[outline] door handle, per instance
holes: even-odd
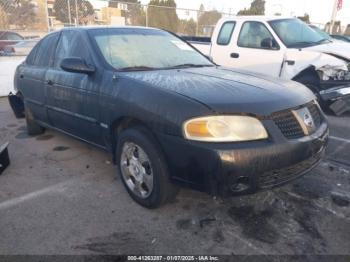
[[[52,80],[48,80],[47,83],[49,85],[53,85],[54,84]]]
[[[295,65],[295,61],[293,60],[285,60],[285,62],[288,63],[286,64],[291,66]]]
[[[239,54],[237,53],[231,53],[230,56],[232,58],[239,58]]]

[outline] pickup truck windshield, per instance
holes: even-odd
[[[90,30],[90,35],[92,35],[105,60],[114,68],[118,70],[131,71],[138,71],[177,68],[214,66],[209,60],[199,53],[185,42],[178,38],[167,32],[153,29],[128,28],[112,29],[98,29]]]
[[[300,48],[313,46],[318,45],[325,43],[330,42],[328,39],[321,35],[311,28],[306,24],[298,19],[281,19],[279,20],[268,21],[270,25],[281,40],[288,48]]]

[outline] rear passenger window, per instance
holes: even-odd
[[[217,44],[220,45],[228,45],[231,39],[232,34],[234,30],[235,26],[236,23],[233,21],[229,21],[231,22],[225,22],[222,26],[219,33],[217,40]]]
[[[89,53],[84,40],[80,32],[74,31],[73,30],[69,31],[68,30],[62,32],[57,48],[56,52],[54,65],[56,68],[60,68],[60,64],[61,62],[64,58],[73,57],[78,57],[84,59],[88,64],[92,62],[91,61]]]
[[[37,44],[31,51],[27,57],[26,59],[26,63],[29,65],[34,65],[35,60],[37,51],[39,49],[39,45],[41,44]]]
[[[47,36],[39,42],[35,48],[34,48],[30,54],[27,59],[27,63],[32,65],[44,67],[47,67],[52,64],[51,62],[53,58],[55,48],[56,48],[57,43],[59,34],[58,33],[54,33]]]

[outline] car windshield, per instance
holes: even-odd
[[[134,29],[129,28],[121,29],[93,29],[88,32],[92,35],[96,42],[98,47],[107,63],[117,70],[134,71],[177,68],[190,67],[195,67],[214,66],[208,59],[198,52],[185,42],[169,33],[164,31],[152,29],[142,29],[138,28]]]
[[[319,28],[316,26],[310,26],[312,29],[322,37],[328,40],[331,40],[332,39],[331,36],[324,31]]]
[[[318,45],[330,42],[326,37],[321,35],[311,28],[305,23],[298,19],[281,19],[279,20],[274,20],[269,22],[270,25],[285,45],[289,48],[300,48]]]

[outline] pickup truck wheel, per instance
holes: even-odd
[[[28,135],[35,136],[35,135],[39,135],[43,133],[44,133],[45,129],[38,124],[35,120],[31,111],[26,106],[25,108],[25,115],[27,130]]]
[[[328,112],[329,110],[329,104],[328,102],[323,100],[318,92],[319,91],[313,91],[318,89],[317,88],[315,85],[309,84],[305,84],[305,86],[306,86],[313,92],[316,97],[317,101],[318,102],[320,106],[323,110]]]
[[[302,84],[309,88],[314,94],[316,97],[318,102],[323,109],[327,109],[329,104],[324,101],[322,99],[319,93],[320,89],[319,90],[319,85],[320,81],[318,77],[314,74],[304,74],[300,76],[299,76],[294,79],[293,80]]]
[[[118,171],[125,187],[132,198],[141,205],[148,208],[156,208],[171,200],[176,196],[177,190],[176,186],[171,183],[169,179],[169,174],[166,162],[156,141],[145,129],[140,127],[123,130],[118,136],[118,142],[116,154],[117,163],[118,167]]]

